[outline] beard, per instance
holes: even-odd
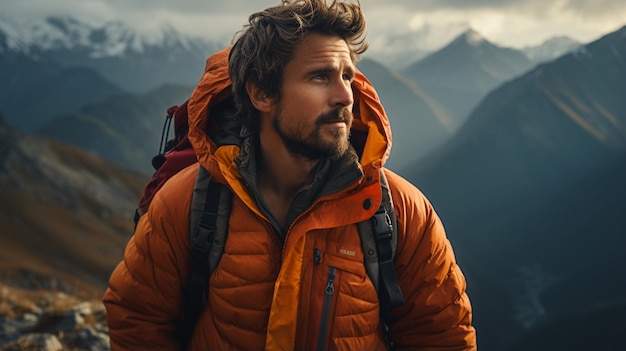
[[[319,116],[315,122],[315,127],[313,131],[307,135],[303,135],[304,130],[293,131],[290,133],[286,131],[281,121],[286,117],[281,115],[281,111],[278,111],[273,121],[273,126],[285,146],[290,153],[312,160],[318,160],[324,158],[328,158],[335,160],[344,155],[348,149],[349,143],[349,133],[352,122],[353,116],[351,111],[345,107],[341,107]],[[337,128],[330,131],[332,139],[323,138],[322,133],[325,123],[345,122],[347,128]]]

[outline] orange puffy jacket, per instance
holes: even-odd
[[[230,84],[227,68],[228,49],[209,57],[203,77],[189,100],[190,139],[201,164],[219,181],[228,185],[234,194],[229,224],[229,236],[219,265],[210,278],[208,297],[189,345],[190,350],[385,350],[376,291],[365,270],[357,223],[371,217],[377,209],[382,197],[378,174],[391,149],[391,134],[388,119],[370,82],[358,71],[353,84],[355,106],[351,140],[356,151],[342,165],[334,167],[319,193],[293,221],[282,241],[273,226],[255,200],[254,190],[246,186],[245,147],[217,144],[207,133],[215,124],[209,109],[230,95]],[[116,267],[104,297],[112,350],[180,350],[177,330],[183,307],[184,290],[190,270],[189,214],[191,197],[198,164],[182,171],[168,181],[155,197],[148,211],[141,219],[126,248],[123,261]],[[475,331],[471,324],[471,306],[465,291],[465,282],[439,218],[423,194],[407,181],[385,169],[398,219],[398,247],[395,262],[399,283],[405,297],[405,304],[393,311],[397,322],[390,327],[389,336],[397,349],[424,350],[476,350]],[[330,279],[334,282],[334,294],[325,294]]]

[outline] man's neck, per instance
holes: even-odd
[[[298,155],[294,155],[288,151],[281,145],[264,145],[261,140],[260,155],[257,170],[259,185],[262,189],[268,190],[283,198],[289,198],[294,196],[303,187],[311,184],[315,177],[317,166],[320,161],[307,159]]]
[[[257,164],[257,177],[259,189],[265,203],[282,228],[286,225],[289,210],[298,192],[304,187],[312,184],[315,178],[319,160],[311,160],[298,156],[294,155],[288,151],[282,143],[273,143],[261,138],[260,143],[259,157]]]

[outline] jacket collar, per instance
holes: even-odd
[[[318,165],[313,183],[300,189],[289,210],[286,227],[282,228],[273,217],[262,199],[257,182],[257,159],[259,144],[257,135],[253,134],[243,140],[240,154],[235,160],[244,185],[258,207],[270,221],[279,233],[285,234],[291,222],[301,213],[317,200],[323,197],[338,193],[347,187],[363,178],[363,172],[358,161],[358,156],[352,147],[343,156],[336,160],[322,159]]]

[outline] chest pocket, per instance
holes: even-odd
[[[375,323],[371,326],[361,322],[364,319],[377,321],[378,305],[376,291],[365,270],[361,253],[347,249],[334,248],[329,251],[324,251],[318,248],[313,248],[313,262],[310,305],[309,314],[309,331],[307,337],[308,345],[317,345],[317,349],[332,349],[332,338],[343,338],[367,334],[375,328]],[[355,326],[359,327],[365,330],[355,330]]]

